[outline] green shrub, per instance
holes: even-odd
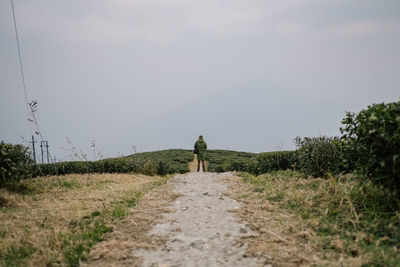
[[[341,137],[346,149],[344,150],[346,161],[354,166],[356,172],[362,176],[369,179],[375,183],[382,185],[395,191],[400,195],[400,101],[392,103],[384,104],[385,103],[371,105],[357,114],[348,112],[342,122],[345,126],[341,130],[343,136]]]
[[[207,150],[206,155],[206,160],[208,161],[208,165],[207,170],[213,172],[213,171],[217,172],[236,171],[247,171],[249,163],[253,161],[256,156],[256,153],[242,152],[227,150]]]
[[[4,181],[19,180],[30,176],[31,167],[33,166],[33,162],[28,151],[28,148],[18,144],[19,145],[7,144],[2,141],[0,144],[0,173],[1,183],[6,182]]]
[[[146,159],[120,158],[116,158],[114,159],[108,159],[97,161],[82,161],[60,162],[52,164],[38,164],[33,168],[32,176],[58,175],[62,175],[76,173],[82,174],[85,173],[141,173],[147,175],[163,175],[174,172],[166,161]]]
[[[158,151],[137,153],[126,157],[122,159],[147,160],[151,160],[159,162],[164,162],[157,168],[160,168],[160,172],[171,173],[184,173],[189,172],[188,163],[193,160],[193,153],[191,150],[181,149],[169,149],[167,150],[162,150]]]
[[[316,177],[326,177],[329,173],[333,174],[338,173],[343,170],[342,163],[342,159],[340,151],[340,142],[338,137],[327,137],[324,136],[320,137],[303,137],[305,138],[296,137],[294,141],[297,147],[297,163],[298,169],[306,175],[310,175]]]
[[[296,157],[296,151],[279,151],[275,152],[268,152],[257,154],[253,154],[242,152],[238,153],[244,153],[243,155],[239,155],[239,154],[234,157],[231,156],[228,160],[224,160],[213,159],[214,165],[212,170],[218,172],[231,171],[235,171],[246,172],[254,174],[260,174],[278,170],[282,170],[291,169],[295,167],[297,158]]]
[[[250,161],[252,162],[234,161],[230,163],[232,164],[229,165],[229,170],[231,171],[248,172],[254,168],[254,164],[254,160]]]
[[[60,162],[52,164],[36,164],[32,170],[32,176],[57,175],[62,175],[76,173],[139,173],[147,175],[164,175],[174,173],[184,173],[189,171],[188,164],[193,158],[193,154],[190,150],[176,149],[139,153],[125,157],[104,159],[97,161],[78,161]]]
[[[271,152],[261,153],[257,155],[256,159],[256,163],[252,165],[253,169],[249,169],[250,173],[257,174],[265,173],[273,171],[291,169],[295,168],[297,164],[297,156],[296,151],[277,151],[275,152]]]

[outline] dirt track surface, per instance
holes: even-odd
[[[247,244],[244,240],[252,235],[251,230],[239,218],[234,212],[239,209],[240,203],[223,194],[232,183],[237,183],[237,178],[231,174],[201,173],[192,172],[184,175],[177,175],[169,180],[167,184],[155,189],[144,196],[136,207],[131,210],[131,214],[118,224],[114,226],[113,232],[105,235],[105,240],[97,244],[92,250],[87,261],[80,263],[84,266],[151,266],[155,267],[178,266],[262,266],[261,261],[246,254]]]
[[[256,258],[249,258],[246,254],[246,244],[236,241],[242,237],[251,235],[250,230],[228,211],[238,209],[240,204],[236,201],[222,194],[227,188],[230,174],[202,173],[190,173],[183,175],[178,175],[170,181],[176,193],[182,195],[173,204],[171,208],[174,212],[166,214],[165,220],[150,231],[150,235],[159,235],[167,237],[167,242],[155,250],[140,250],[135,252],[135,257],[141,257],[143,261],[141,266],[262,266],[258,263]]]

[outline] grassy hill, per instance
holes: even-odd
[[[256,153],[242,152],[227,150],[208,150],[207,153],[207,158],[206,158],[209,164],[208,167],[208,171],[215,172],[224,172],[227,168],[232,162],[243,163],[247,163],[251,160],[256,159],[254,158],[258,155]]]
[[[102,159],[97,161],[77,161],[59,162],[51,164],[38,164],[32,167],[30,177],[44,176],[49,175],[62,175],[76,173],[140,173],[148,175],[161,175],[177,173],[184,173],[189,172],[189,163],[193,161],[194,157],[193,152],[187,149],[170,149],[157,151],[138,153],[123,157]],[[224,172],[230,170],[235,170],[248,171],[247,169],[243,169],[232,168],[232,163],[242,166],[248,166],[258,154],[225,150],[207,150],[208,171],[215,172]]]
[[[183,149],[170,149],[166,150],[163,150],[150,152],[146,152],[138,153],[130,155],[125,158],[142,159],[146,159],[159,160],[168,162],[169,166],[174,172],[178,173],[182,173],[189,172],[188,163],[193,160],[193,153],[191,150]]]
[[[189,171],[188,167],[188,163],[193,160],[193,153],[191,150],[181,149],[170,149],[166,150],[139,153],[128,156],[126,158],[143,159],[149,159],[167,161],[171,169],[178,173],[184,173]],[[221,172],[225,170],[227,165],[234,161],[237,162],[245,163],[254,158],[258,154],[246,152],[242,152],[227,150],[207,150],[208,171],[215,172]]]

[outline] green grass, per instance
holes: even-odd
[[[62,181],[61,181],[60,185],[62,186],[60,187],[71,188],[80,188],[81,186],[78,182],[74,181],[68,181],[64,180]]]
[[[128,212],[128,211],[127,207],[120,205],[118,205],[114,207],[112,211],[111,216],[114,218],[123,218]]]
[[[0,263],[4,264],[4,266],[25,266],[26,264],[24,260],[28,258],[38,250],[33,246],[29,244],[13,244],[13,245],[9,247],[6,251],[0,252]]]
[[[71,232],[67,235],[59,235],[63,241],[63,254],[69,266],[79,266],[79,262],[82,260],[86,260],[86,256],[94,245],[102,240],[105,233],[112,231],[112,227],[108,225],[116,220],[120,220],[129,214],[129,208],[136,206],[142,196],[147,192],[158,186],[160,186],[166,183],[169,177],[163,177],[155,182],[143,187],[138,191],[128,194],[120,201],[112,203],[111,207],[99,211],[95,211],[85,216],[78,222],[70,222]]]
[[[102,240],[104,234],[112,231],[112,227],[108,226],[105,221],[106,213],[103,213],[98,216],[86,218],[83,219],[76,225],[71,226],[75,228],[70,234],[66,235],[59,235],[63,240],[63,254],[69,266],[79,266],[79,260],[86,260],[86,253],[90,253],[90,248],[98,242]]]
[[[298,215],[319,237],[320,246],[325,252],[343,250],[347,257],[363,257],[363,266],[400,266],[400,222],[400,202],[389,190],[371,183],[366,183],[353,175],[331,177],[327,179],[313,178],[305,178],[302,174],[292,171],[277,171],[257,176],[246,173],[240,173],[243,181],[254,185],[253,192],[264,197],[265,201],[274,202],[281,208]],[[339,241],[343,245],[334,245]]]

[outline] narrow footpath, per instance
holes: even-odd
[[[265,261],[254,257],[249,257],[246,253],[247,244],[244,240],[252,235],[251,231],[234,212],[240,208],[240,203],[233,199],[223,194],[236,178],[230,173],[220,174],[214,173],[192,172],[185,174],[179,174],[171,178],[166,185],[161,186],[145,195],[136,207],[131,210],[131,214],[115,227],[113,232],[106,235],[105,240],[97,244],[92,250],[87,261],[82,262],[81,266],[142,266],[146,267],[199,266],[263,266]]]
[[[135,254],[143,259],[142,266],[262,266],[255,258],[248,258],[246,254],[246,245],[236,241],[240,238],[251,234],[249,229],[228,211],[240,208],[238,202],[222,194],[227,189],[228,185],[224,179],[231,174],[201,173],[192,172],[187,174],[175,176],[170,182],[174,185],[174,190],[181,195],[173,204],[172,208],[175,212],[166,214],[165,221],[155,226],[149,234],[168,236],[168,241],[162,246],[154,250],[139,250]]]

